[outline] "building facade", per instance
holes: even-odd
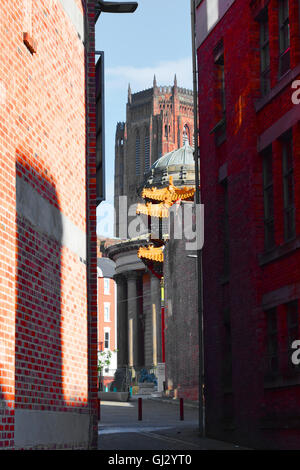
[[[139,238],[121,242],[107,248],[108,255],[116,264],[116,271],[115,278],[117,285],[117,320],[118,368],[129,368],[138,373],[142,368],[151,369],[156,368],[158,363],[162,362],[161,331],[161,306],[160,281],[157,277],[147,270],[143,262],[137,257],[138,248],[147,244],[149,237],[145,235]]]
[[[130,206],[137,203],[140,187],[143,183],[145,174],[156,160],[167,153],[182,147],[185,139],[192,146],[193,142],[193,91],[178,87],[176,75],[173,86],[158,86],[154,76],[153,87],[149,89],[135,93],[131,92],[130,85],[128,91],[128,99],[126,111],[126,122],[117,123],[115,145],[115,202],[116,220],[115,235],[123,239],[130,237],[127,232],[127,213]],[[129,214],[129,219],[135,216],[135,211]]]
[[[102,369],[103,386],[109,388],[109,384],[113,381],[115,372],[117,368],[117,322],[116,299],[117,294],[116,283],[114,279],[115,271],[115,263],[108,258],[102,257],[98,257],[97,262],[98,286],[97,284],[98,304],[98,354],[104,353],[103,359],[106,360],[108,354],[112,354],[107,365]]]
[[[92,448],[97,446],[97,344],[92,342],[97,329],[96,316],[96,251],[95,122],[95,80],[87,79],[94,76],[95,69],[94,50],[94,0],[64,0],[44,1],[18,0],[12,3],[0,2],[0,23],[2,34],[0,81],[1,222],[0,226],[1,254],[0,282],[1,286],[0,317],[0,448]]]
[[[205,239],[203,253],[205,392],[207,431],[208,436],[240,442],[250,447],[267,448],[300,448],[299,410],[300,390],[300,369],[292,363],[292,342],[299,337],[300,257],[299,245],[300,227],[300,106],[295,99],[296,80],[300,75],[300,33],[298,0],[222,1],[196,1],[196,39],[199,75],[198,79],[199,99],[199,126],[201,149],[201,196],[205,209]]]

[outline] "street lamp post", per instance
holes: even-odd
[[[96,5],[95,23],[96,23],[99,17],[102,12],[107,13],[132,13],[136,10],[138,6],[138,2],[115,2],[99,0],[98,1]]]

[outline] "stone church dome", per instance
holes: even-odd
[[[169,185],[169,177],[173,176],[173,182],[175,186],[195,186],[194,156],[193,154],[194,150],[186,141],[184,146],[166,154],[154,162],[147,173],[145,173],[145,179],[142,187],[161,187]]]

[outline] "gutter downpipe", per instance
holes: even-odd
[[[201,438],[206,436],[205,416],[204,377],[204,348],[203,325],[203,296],[202,273],[202,249],[199,248],[197,243],[197,286],[198,290],[197,297],[198,324],[199,340],[199,431]],[[195,198],[195,206],[201,205],[200,182],[199,163],[200,159],[199,144],[198,140],[199,136],[198,125],[198,95],[197,78],[198,76],[195,37],[195,0],[191,0],[191,24],[192,46],[193,82],[194,114],[194,152],[195,174],[195,183],[196,187]],[[196,233],[200,232],[200,227],[196,227]],[[198,223],[201,223],[200,217]]]

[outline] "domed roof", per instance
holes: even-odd
[[[179,166],[194,165],[194,154],[193,156],[194,149],[187,143],[182,147],[170,152],[164,155],[160,158],[152,165],[150,169],[164,169],[170,166],[175,166],[173,165]]]
[[[194,156],[193,154],[194,150],[186,141],[183,147],[172,151],[164,155],[153,163],[149,170],[145,175],[145,179],[141,188],[160,187],[168,186],[169,182],[169,177],[172,176],[173,178],[174,185],[178,187],[183,186],[195,186],[195,179]]]

